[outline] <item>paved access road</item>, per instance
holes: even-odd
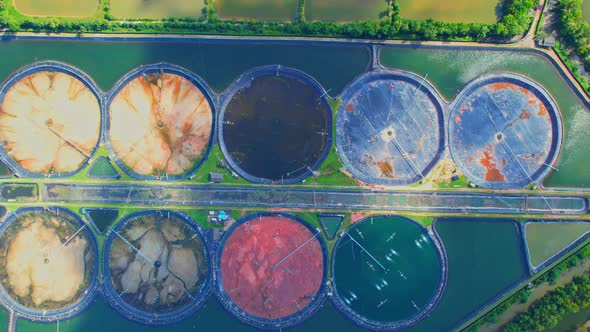
[[[58,203],[80,202],[153,205],[157,206],[168,205],[201,206],[234,206],[276,208],[305,208],[350,210],[413,211],[503,213],[532,213],[576,215],[588,213],[588,198],[579,196],[508,194],[416,192],[341,190],[315,190],[311,189],[222,187],[119,185],[46,184],[42,184],[41,200],[45,202]]]

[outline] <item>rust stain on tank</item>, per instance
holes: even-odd
[[[345,109],[347,111],[354,111],[354,106],[352,104],[348,104]]]
[[[456,124],[460,124],[461,122],[461,118],[458,114],[455,118],[455,122]]]
[[[422,150],[425,140],[426,142],[427,136],[425,133],[419,140],[417,144],[419,150]]]
[[[395,178],[393,165],[390,162],[386,161],[380,161],[376,163],[380,170],[383,176],[390,178]]]
[[[467,110],[473,111],[472,110],[469,106],[464,104],[464,106],[463,104],[459,110],[459,115],[461,115]]]
[[[532,115],[529,110],[523,109],[520,114],[519,118],[523,120],[529,119]]]
[[[497,82],[499,83],[494,83],[487,85],[488,88],[493,91],[496,91],[504,89],[510,89],[514,91],[516,91],[516,86],[513,84],[502,82]]]
[[[551,124],[551,119],[547,110],[547,109],[543,103],[539,102],[538,107],[539,105],[539,111],[536,113],[540,116],[544,116],[549,124]]]
[[[380,171],[382,176],[387,177],[393,179],[396,177],[394,167],[392,161],[387,159],[379,161],[375,161],[371,156],[366,155],[367,161],[368,162],[365,163],[374,165],[378,167]]]
[[[541,116],[547,116],[548,114],[546,107],[541,103],[539,103],[539,110],[537,114]]]
[[[493,152],[493,146],[490,144],[487,149],[488,150],[483,152],[484,157],[480,159],[480,164],[485,167],[487,171],[485,175],[485,180],[492,182],[505,182],[505,177],[500,171],[497,167],[497,165],[494,161]]]
[[[467,163],[470,163],[474,161],[474,158],[470,156],[467,160]]]
[[[518,156],[524,159],[529,160],[531,159],[531,155],[527,154],[521,154]]]

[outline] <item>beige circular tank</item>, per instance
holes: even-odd
[[[0,236],[0,282],[7,293],[13,300],[30,309],[45,310],[57,310],[65,308],[77,302],[86,295],[94,277],[96,255],[92,243],[91,233],[85,226],[76,221],[74,216],[65,212],[57,213],[53,211],[46,211],[39,208],[18,213],[17,217],[11,221],[7,228]]]
[[[99,140],[101,119],[99,100],[92,90],[78,78],[67,73],[55,71],[40,71],[25,76],[17,81],[9,88],[0,104],[0,141],[3,142],[5,151],[16,163],[29,172],[48,174],[53,173],[70,173],[76,171],[86,162]]]
[[[194,168],[206,152],[210,140],[213,120],[211,106],[201,89],[185,77],[171,73],[157,72],[137,76],[124,85],[110,103],[110,128],[109,133],[111,145],[114,152],[129,169],[138,174],[149,176],[182,175]]]

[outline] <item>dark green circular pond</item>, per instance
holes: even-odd
[[[441,256],[433,240],[422,226],[407,218],[398,216],[378,216],[367,218],[354,224],[338,241],[334,250],[333,269],[333,284],[336,297],[336,301],[340,301],[345,314],[359,324],[368,327],[383,326],[399,327],[412,324],[424,317],[433,307],[440,296],[444,280]]]
[[[264,183],[268,182],[289,183],[301,181],[313,171],[322,161],[330,146],[331,140],[331,112],[327,103],[322,97],[323,89],[314,81],[301,72],[275,67],[266,67],[245,76],[234,85],[222,115],[220,138],[222,149],[231,166],[241,175],[250,181]]]

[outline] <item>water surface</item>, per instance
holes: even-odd
[[[378,322],[392,323],[409,319],[424,310],[431,302],[440,285],[442,274],[441,263],[435,245],[419,225],[399,216],[391,217],[371,217],[360,222],[347,231],[337,243],[333,262],[334,266],[333,278],[337,296],[349,307],[363,318]]]
[[[435,222],[435,228],[441,237],[448,256],[448,283],[440,301],[428,317],[407,331],[415,332],[444,331],[449,330],[478,310],[497,295],[512,287],[527,274],[526,264],[522,248],[521,238],[517,230],[517,224],[513,221],[497,219],[451,218],[445,218]]]
[[[103,300],[99,298],[91,305],[89,309],[73,319],[60,322],[59,327],[60,332],[93,332],[116,331],[134,332],[153,331],[161,332],[168,331],[209,331],[256,332],[255,328],[243,324],[226,312],[216,298],[212,296],[200,310],[193,316],[176,324],[158,327],[139,324],[128,320],[116,312]],[[317,331],[328,329],[345,332],[361,331],[337,311],[330,303],[326,302],[323,306],[315,315],[298,326],[284,330],[294,332]],[[57,323],[44,324],[31,322],[20,318],[17,322],[17,332],[55,332],[57,328]],[[8,321],[8,316],[4,310],[0,310],[0,324]]]
[[[278,181],[293,179],[307,173],[320,158],[323,152],[329,147],[331,112],[318,93],[304,82],[291,77],[268,75],[255,78],[236,92],[225,109],[223,119],[223,138],[226,149],[233,160],[244,172],[253,177]]]
[[[208,85],[218,92],[222,91],[241,74],[255,67],[278,64],[299,69],[316,78],[331,95],[337,95],[344,86],[368,69],[370,57],[370,50],[364,46],[345,46],[302,44],[281,44],[269,42],[252,42],[178,41],[144,42],[134,41],[108,42],[86,41],[51,41],[31,40],[23,41],[5,40],[0,42],[0,80],[4,79],[19,68],[37,61],[48,60],[62,61],[73,65],[88,73],[103,90],[107,90],[126,73],[139,66],[159,62],[166,62],[184,67],[204,79]]]

